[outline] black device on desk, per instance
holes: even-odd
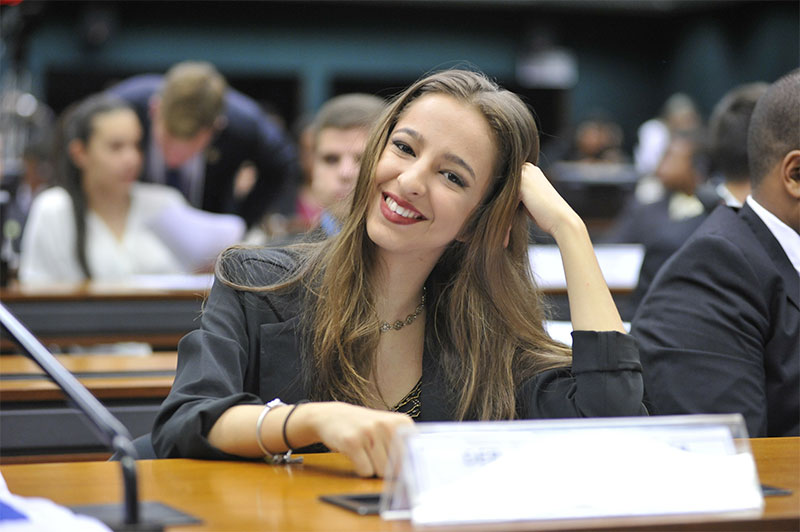
[[[136,468],[137,453],[133,446],[130,434],[127,428],[68,371],[2,303],[0,303],[0,324],[20,346],[27,355],[31,357],[91,422],[91,426],[99,437],[114,451],[121,454],[120,464],[122,469],[124,492],[124,516],[121,521],[122,510],[116,505],[97,505],[82,507],[72,507],[74,511],[100,519],[114,530],[135,531],[162,531],[164,524],[199,523],[197,519],[160,503],[150,502],[139,505]]]
[[[358,494],[347,494],[323,495],[318,498],[323,501],[346,509],[362,515],[375,515],[379,513],[379,505],[381,493],[360,493]]]

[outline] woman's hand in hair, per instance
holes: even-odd
[[[521,193],[521,200],[529,215],[540,228],[557,239],[557,234],[561,228],[568,226],[572,228],[583,225],[582,220],[555,189],[539,168],[531,163],[527,162],[522,166]]]
[[[358,475],[365,477],[384,475],[390,447],[395,433],[399,426],[413,425],[413,420],[405,414],[371,409],[339,402],[323,402],[306,405],[305,422],[309,423],[317,437],[314,439],[324,444],[331,450],[344,454],[351,460]],[[297,416],[303,412],[302,406],[298,411]]]
[[[533,220],[544,230],[553,236],[559,248],[565,273],[571,319],[574,330],[606,331],[611,330],[625,333],[624,327],[598,264],[588,232],[582,220],[557,192],[538,167],[526,162],[522,170],[521,194],[523,203]]]

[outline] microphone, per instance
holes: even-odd
[[[140,518],[136,466],[137,453],[132,443],[130,432],[99,400],[64,367],[4,305],[0,302],[0,323],[27,354],[31,357],[65,394],[89,419],[96,435],[110,448],[121,455],[120,461],[123,479],[124,493],[124,520],[122,526],[118,526],[117,530],[163,530],[162,526],[153,524],[141,523]]]

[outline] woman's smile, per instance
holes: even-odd
[[[399,198],[393,198],[389,193],[383,193],[384,200],[381,205],[381,211],[386,219],[393,223],[400,224],[411,224],[426,220],[422,214],[409,203]]]

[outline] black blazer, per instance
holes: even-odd
[[[738,211],[726,206],[718,207],[692,237],[662,268],[634,318],[632,332],[640,344],[647,396],[652,403],[651,412],[663,414],[712,413],[743,413],[751,437],[800,435],[800,277],[778,242],[763,222],[749,206],[745,206]]]
[[[211,447],[206,438],[212,426],[224,411],[237,404],[260,404],[278,397],[288,404],[311,396],[302,379],[299,334],[299,293],[271,294],[237,291],[216,280],[203,312],[200,328],[184,337],[178,346],[178,367],[175,381],[157,416],[153,432],[154,445],[159,457],[236,458]],[[615,332],[573,332],[574,363],[572,367],[543,372],[523,384],[518,391],[519,418],[558,418],[584,416],[621,416],[646,414],[642,403],[643,387],[636,343],[630,336]],[[438,362],[436,347],[426,338],[420,399],[422,411],[416,421],[454,420],[452,399],[447,392]],[[246,271],[251,282],[265,284],[274,283],[295,267],[289,253],[279,250],[237,250],[235,260],[226,264],[239,271]]]
[[[226,123],[223,129],[217,132],[205,152],[206,161],[204,190],[201,208],[207,211],[240,214],[250,226],[259,221],[268,207],[290,215],[294,208],[293,198],[284,205],[271,205],[277,199],[292,196],[286,192],[293,190],[298,179],[299,167],[295,146],[279,125],[266,115],[256,102],[239,92],[229,88],[225,96],[225,112]],[[150,74],[132,77],[108,89],[109,93],[128,101],[135,109],[143,125],[145,138],[143,143],[145,155],[148,150],[151,125],[149,110],[151,97],[160,91],[163,83],[163,76]],[[258,172],[258,178],[255,185],[244,199],[237,201],[234,197],[234,179],[239,168],[246,161],[253,162]]]

